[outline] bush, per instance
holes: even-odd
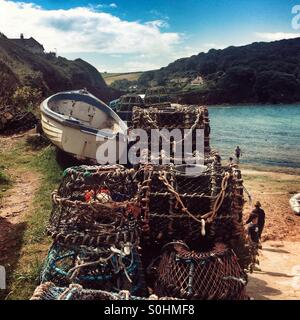
[[[15,107],[22,109],[33,110],[41,103],[42,99],[42,93],[40,90],[27,86],[21,86],[23,87],[18,87],[15,91],[12,98],[12,103],[13,103]]]
[[[8,185],[10,182],[10,180],[7,176],[2,170],[0,167],[0,185]]]

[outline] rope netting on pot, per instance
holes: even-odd
[[[69,168],[65,171],[63,180],[58,190],[52,193],[53,204],[53,208],[47,230],[55,241],[66,243],[98,246],[102,244],[106,244],[111,245],[121,241],[126,242],[138,238],[140,209],[135,196],[137,188],[137,184],[133,182],[133,171],[124,168],[120,166],[81,166]]]
[[[219,154],[211,154],[211,158],[206,158],[205,165],[200,167],[200,173],[190,172],[190,166],[182,165],[168,165],[164,166],[142,165],[136,177],[141,181],[139,187],[139,197],[141,205],[141,214],[143,222],[143,244],[149,256],[149,252],[153,252],[153,258],[160,246],[174,240],[181,240],[188,244],[194,251],[210,250],[216,242],[225,242],[230,248],[236,249],[240,261],[243,268],[247,268],[249,262],[249,252],[244,229],[242,224],[243,192],[240,186],[243,181],[239,178],[240,172],[232,167],[221,167]]]
[[[139,219],[140,209],[135,201],[129,201],[117,202],[109,201],[105,203],[98,202],[98,200],[94,200],[86,202],[69,198],[61,198],[56,191],[52,194],[53,204],[53,208],[49,224],[47,228],[48,234],[56,241],[64,244],[91,245],[89,246],[113,245],[122,242],[128,242],[133,243],[139,240]],[[106,201],[108,195],[105,193]],[[101,192],[99,195],[102,197]]]
[[[123,290],[118,293],[115,293],[101,290],[97,290],[85,289],[81,286],[76,284],[72,284],[68,287],[57,287],[54,283],[49,282],[42,284],[36,288],[30,300],[88,300],[92,301],[109,300],[179,300],[171,297],[157,297],[156,295],[152,295],[148,298],[137,297],[132,295],[129,291]]]
[[[123,290],[127,290],[133,294],[137,295],[144,296],[146,291],[145,286],[144,273],[139,255],[135,246],[130,247],[128,243],[123,245],[122,249],[115,247],[102,246],[97,248],[85,246],[65,246],[59,243],[54,243],[50,249],[41,274],[41,283],[51,281],[59,286],[67,286],[72,283],[76,283],[81,285],[85,288],[92,289],[98,289],[116,292]]]
[[[132,180],[132,171],[127,170],[120,166],[81,166],[69,168],[65,171],[63,180],[58,190],[52,193],[53,208],[47,230],[49,235],[54,239],[54,244],[49,252],[42,275],[42,281],[52,281],[59,285],[66,285],[73,282],[82,284],[87,288],[104,289],[108,287],[112,290],[128,289],[133,292],[137,290],[141,295],[144,287],[143,274],[137,250],[140,234],[140,209],[134,194],[134,184]]]
[[[230,174],[230,182],[228,185],[228,197],[225,197],[223,203],[214,219],[211,219],[210,236],[216,242],[221,242],[225,243],[234,250],[237,255],[240,264],[244,269],[248,268],[254,258],[255,259],[253,251],[251,248],[251,244],[247,236],[243,223],[244,193],[243,181],[241,171],[235,166],[230,166],[227,170]],[[216,186],[216,193],[221,190]]]
[[[117,165],[112,165],[90,166],[83,165],[81,166],[73,167],[69,168],[64,171],[63,179],[58,190],[58,194],[63,197],[78,197],[78,200],[86,200],[86,191],[91,191],[96,193],[102,187],[106,188],[110,193],[112,200],[118,202],[130,199],[134,197],[136,193],[137,187],[134,181],[135,170],[125,169],[125,166]]]
[[[183,243],[169,244],[165,249],[162,255],[157,269],[158,279],[156,284],[155,293],[160,296],[169,295],[174,297],[192,300],[246,300],[245,287],[247,283],[247,276],[241,268],[233,251],[227,248],[222,244],[217,244],[210,252],[198,252],[192,251]]]
[[[204,145],[204,151],[206,155],[211,151],[210,146],[210,129],[208,111],[207,107],[199,106],[191,106],[179,105],[162,106],[158,106],[146,108],[134,107],[133,110],[132,121],[134,129],[142,129],[146,131],[149,138],[153,139],[153,130],[156,129],[158,136],[158,149],[160,152],[164,149],[163,147],[164,143],[170,144],[171,158],[173,159],[179,156],[186,159],[188,155],[184,153],[184,148],[181,147],[183,142],[187,144],[189,140],[190,147],[189,153],[193,154],[199,150],[199,134],[198,129],[201,129],[201,134],[203,131]],[[177,139],[174,137],[169,138],[161,129],[168,130],[171,134],[173,129],[179,129],[181,133],[180,137]],[[144,147],[150,151],[148,155],[150,159],[151,152],[156,155],[157,151],[151,150],[151,141],[149,140],[148,145]]]

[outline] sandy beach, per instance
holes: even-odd
[[[249,276],[249,282],[247,288],[247,292],[251,298],[262,300],[293,300],[300,299],[300,216],[295,215],[292,211],[289,205],[289,200],[293,193],[300,192],[300,176],[297,170],[281,168],[250,168],[242,165],[244,184],[251,195],[253,203],[258,200],[262,203],[263,208],[266,213],[266,223],[262,238],[262,250],[260,250],[259,260],[260,262],[259,269]],[[246,218],[251,210],[251,206],[248,200],[244,209],[244,217]]]

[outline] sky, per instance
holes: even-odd
[[[17,1],[9,0],[0,0],[0,31],[12,38],[20,37],[20,33],[24,33],[25,38],[32,37],[42,43],[47,51],[57,51],[57,54],[72,59],[81,58],[89,62],[102,72],[126,72],[152,70],[165,66],[177,59],[208,51],[212,48],[219,49],[233,45],[237,46],[259,41],[270,41],[300,36],[300,17],[298,25],[295,20],[300,12],[300,0],[165,0],[98,0],[28,0]]]

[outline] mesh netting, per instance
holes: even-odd
[[[131,172],[119,166],[91,167],[81,166],[83,167],[74,167],[66,170],[63,179],[58,191],[53,193],[52,197],[53,201],[53,208],[47,230],[54,240],[63,243],[67,243],[89,245],[95,246],[116,244],[120,242],[129,242],[135,245],[138,241],[139,233],[139,216],[140,210],[136,200],[132,198],[137,189],[132,179]]]
[[[129,241],[134,244],[138,242],[139,234],[138,214],[139,209],[134,202],[128,202],[103,204],[96,201],[91,203],[87,203],[79,200],[71,200],[64,198],[60,198],[55,192],[53,195],[53,208],[49,224],[47,228],[48,233],[56,241],[63,243],[67,243],[98,246],[101,245],[111,245],[121,241],[125,242]]]
[[[57,287],[54,283],[48,282],[38,286],[30,300],[88,300],[92,301],[103,300],[179,300],[171,297],[163,297],[159,298],[153,294],[149,298],[145,298],[133,296],[127,291],[121,291],[118,293],[108,292],[108,291],[84,289],[82,286],[73,284],[68,287]]]
[[[119,248],[115,247],[111,248],[107,247],[94,248],[85,246],[64,246],[58,243],[54,243],[50,249],[41,274],[41,283],[51,281],[59,286],[65,286],[74,283],[79,284],[86,288],[99,289],[118,292],[120,290],[128,290],[133,294],[144,296],[145,292],[145,287],[144,274],[139,255],[134,247],[130,247],[128,243]]]
[[[198,106],[170,105],[164,105],[160,106],[154,106],[147,108],[143,108],[135,107],[133,110],[132,121],[134,129],[142,129],[146,131],[149,137],[151,137],[151,129],[166,129],[170,131],[174,129],[179,129],[186,145],[189,140],[190,149],[190,153],[193,154],[198,151],[197,140],[197,129],[201,129],[204,130],[204,150],[206,155],[211,151],[210,146],[210,130],[208,112],[207,108]],[[170,146],[171,150],[171,160],[174,161],[178,155],[175,150],[180,141],[175,141],[165,138],[163,133],[160,134],[161,140],[158,147],[160,153],[159,158],[163,157],[163,142],[167,142]],[[148,155],[149,159],[150,159],[152,151],[152,157],[155,157],[156,153],[151,148],[150,139],[148,145],[143,146],[150,151]],[[184,147],[182,150],[179,155],[182,160],[184,157],[186,164],[190,160],[184,152]]]
[[[139,193],[144,223],[143,227],[144,231],[148,232],[149,242],[142,245],[147,247],[147,252],[156,252],[159,246],[173,240],[182,240],[195,250],[204,250],[211,249],[215,242],[224,242],[232,248],[236,249],[241,265],[246,268],[250,261],[249,250],[245,235],[245,231],[242,225],[242,214],[244,201],[243,194],[243,183],[240,171],[233,166],[221,167],[221,157],[215,152],[211,151],[209,142],[210,130],[208,112],[207,108],[196,106],[173,105],[152,106],[146,109],[134,108],[133,113],[133,127],[145,129],[150,137],[151,129],[166,129],[171,130],[176,128],[182,130],[187,129],[192,138],[192,155],[196,156],[197,149],[195,143],[195,130],[204,128],[204,171],[199,175],[187,174],[189,165],[185,158],[183,165],[173,165],[176,161],[176,154],[171,152],[169,165],[162,165],[163,153],[159,154],[160,165],[153,166],[146,164],[141,166],[138,176],[140,180]],[[149,144],[144,146],[151,151],[148,156],[148,160],[152,159],[151,148]],[[147,162],[147,152],[143,159]]]
[[[242,223],[243,197],[243,189],[240,171],[232,167],[221,167],[219,158],[216,154],[213,161],[207,161],[205,171],[198,175],[189,175],[182,171],[182,165],[179,172],[176,166],[152,166],[148,165],[142,166],[137,176],[141,181],[139,189],[144,231],[143,246],[148,253],[153,252],[153,259],[159,247],[173,240],[181,240],[188,244],[191,248],[198,251],[211,249],[215,242],[222,242],[235,249],[242,267],[246,268],[250,262],[250,254]],[[144,241],[147,236],[149,241]]]
[[[146,296],[147,288],[153,289],[160,296],[171,296],[187,299],[245,299],[244,290],[247,278],[242,269],[247,268],[254,260],[257,252],[249,247],[242,221],[244,199],[241,172],[234,166],[221,166],[221,157],[210,149],[209,138],[210,130],[207,108],[197,107],[162,105],[146,109],[134,108],[133,117],[133,127],[148,130],[161,128],[187,130],[192,137],[193,157],[197,152],[195,129],[204,129],[204,165],[195,165],[184,162],[180,165],[176,164],[175,153],[171,152],[169,164],[151,164],[142,162],[133,169],[126,169],[121,165],[107,166],[85,166],[73,167],[66,170],[60,188],[52,194],[53,208],[47,230],[54,240],[43,269],[41,277],[43,283],[50,281],[54,283],[40,287],[35,297],[39,299],[70,300],[99,300],[103,299],[118,300],[124,298],[119,290],[125,290],[133,295],[130,299],[141,299],[134,296]],[[159,256],[161,247],[171,242],[177,244]],[[157,259],[161,259],[159,265],[155,268]],[[141,257],[137,251],[141,246]],[[173,147],[178,142],[171,141]],[[163,163],[161,155],[158,163]]]
[[[222,246],[217,247],[212,251],[205,253],[198,253],[190,250],[182,244],[178,244],[171,247],[163,253],[158,268],[158,278],[156,286],[156,294],[161,296],[168,295],[175,297],[187,299],[208,300],[242,300],[246,299],[245,288],[247,281],[247,277],[238,264],[237,259],[233,251]]]
[[[122,165],[94,166],[87,166],[84,165],[76,167],[72,167],[65,170],[63,179],[57,193],[62,197],[73,197],[71,199],[84,200],[84,190],[97,190],[101,187],[107,187],[110,191],[112,200],[118,202],[131,199],[136,193],[137,187],[134,183],[134,170],[126,170]]]
[[[47,230],[55,242],[50,250],[41,276],[42,282],[51,281],[60,286],[64,286],[74,282],[82,285],[86,288],[104,289],[113,291],[125,289],[134,294],[144,295],[145,285],[141,263],[137,249],[140,239],[140,209],[137,202],[133,197],[137,189],[132,179],[132,171],[126,170],[121,166],[82,166],[70,168],[65,171],[63,180],[58,190],[52,194],[53,208]]]

